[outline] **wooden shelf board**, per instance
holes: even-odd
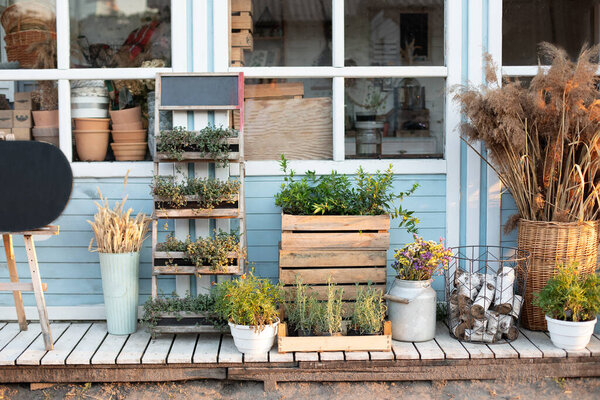
[[[176,159],[171,157],[165,153],[161,152],[157,152],[155,160],[161,162],[177,162],[194,161],[215,162],[219,161],[208,156],[202,152],[184,152],[181,160]],[[230,152],[227,159],[232,162],[241,162],[240,156],[239,152]]]
[[[238,208],[220,208],[218,209],[155,209],[154,213],[156,218],[160,218],[175,219],[179,218],[186,219],[200,219],[204,218],[225,219],[235,219],[240,218],[241,214]]]

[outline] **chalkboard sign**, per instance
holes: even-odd
[[[71,194],[73,179],[71,168],[68,161],[60,149],[55,146],[46,143],[30,141],[0,141],[0,232],[20,232],[40,228],[49,224],[59,217],[65,208]]]
[[[160,100],[160,109],[165,110],[177,110],[185,109],[189,110],[216,109],[234,109],[239,108],[239,82],[240,78],[238,74],[228,75],[176,75],[160,74],[157,79],[161,81],[158,83]]]

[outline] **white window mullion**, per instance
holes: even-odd
[[[345,89],[343,77],[334,77],[332,84],[332,112],[333,144],[333,161],[343,161],[345,157],[345,125],[344,127],[345,120],[344,99]]]
[[[349,78],[384,78],[388,77],[395,78],[411,77],[416,78],[443,77],[447,76],[447,66],[388,66],[366,67],[349,67],[341,66],[339,67],[232,67],[228,70],[232,72],[244,72],[245,77],[250,78],[331,78],[339,76]]]
[[[333,67],[344,67],[345,50],[344,48],[345,44],[344,15],[344,4],[345,0],[333,0],[332,9],[332,53]]]
[[[229,2],[227,1],[213,1],[213,36],[214,40],[213,44],[214,66],[214,72],[224,72],[228,71],[229,65],[229,51],[230,47],[229,40],[230,32],[229,23],[224,21],[230,21]]]
[[[71,114],[71,108],[70,101],[71,97],[70,88],[70,82],[67,80],[58,80],[58,95],[59,117],[59,147],[69,162],[73,162],[72,147]]]
[[[56,0],[56,18],[57,50],[57,68],[61,70],[69,69],[70,65],[70,23],[69,4],[68,0]]]

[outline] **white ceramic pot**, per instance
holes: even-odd
[[[279,320],[277,320],[274,324],[265,326],[263,330],[259,332],[255,330],[252,326],[237,325],[229,322],[229,326],[233,337],[235,346],[241,353],[254,355],[259,354],[263,354],[269,352],[273,345],[278,330]]]
[[[388,313],[389,319],[392,323],[392,338],[396,340],[410,342],[420,342],[432,340],[435,336],[436,324],[436,292],[431,287],[431,280],[415,281],[395,279],[394,283],[387,294],[383,297],[388,301]]]
[[[569,351],[580,350],[586,347],[589,342],[595,326],[597,319],[591,321],[579,322],[564,321],[551,318],[546,315],[546,319],[549,333],[552,342],[555,346]]]

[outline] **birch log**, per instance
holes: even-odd
[[[511,326],[513,326],[513,317],[510,315],[501,315],[500,314],[499,319],[498,329],[501,333],[506,334],[508,333]]]
[[[473,318],[472,321],[472,325],[470,328],[474,331],[478,332],[482,332],[486,330],[487,325],[488,321],[484,319],[482,320]]]
[[[464,333],[465,337],[465,340],[473,342],[479,341],[480,342],[489,343],[493,343],[495,340],[495,336],[490,334],[485,331],[477,331],[470,329],[466,329]]]
[[[519,334],[519,331],[515,325],[512,325],[509,329],[507,334],[505,334],[505,336],[507,339],[512,341],[517,339]]]
[[[502,267],[498,272],[496,278],[495,293],[494,297],[495,305],[495,310],[503,314],[508,314],[511,312],[513,303],[513,288],[515,277],[514,269],[509,267]]]
[[[487,325],[486,331],[491,335],[495,336],[498,330],[499,322],[499,314],[495,311],[491,311],[487,310],[485,314]]]
[[[462,321],[457,319],[458,320],[451,320],[450,323],[450,330],[454,336],[460,339],[464,339],[465,335],[465,331],[467,328],[466,323]]]
[[[494,282],[490,279],[486,279],[486,281],[480,290],[471,308],[471,314],[477,319],[482,319],[485,317],[485,313],[490,307],[494,299],[495,291],[495,287]]]
[[[523,301],[523,297],[515,294],[513,298],[512,308],[510,314],[513,318],[518,319],[520,314]]]
[[[454,284],[458,290],[459,295],[465,296],[472,300],[474,300],[482,284],[481,275],[477,273],[472,274],[460,269],[455,272]]]

